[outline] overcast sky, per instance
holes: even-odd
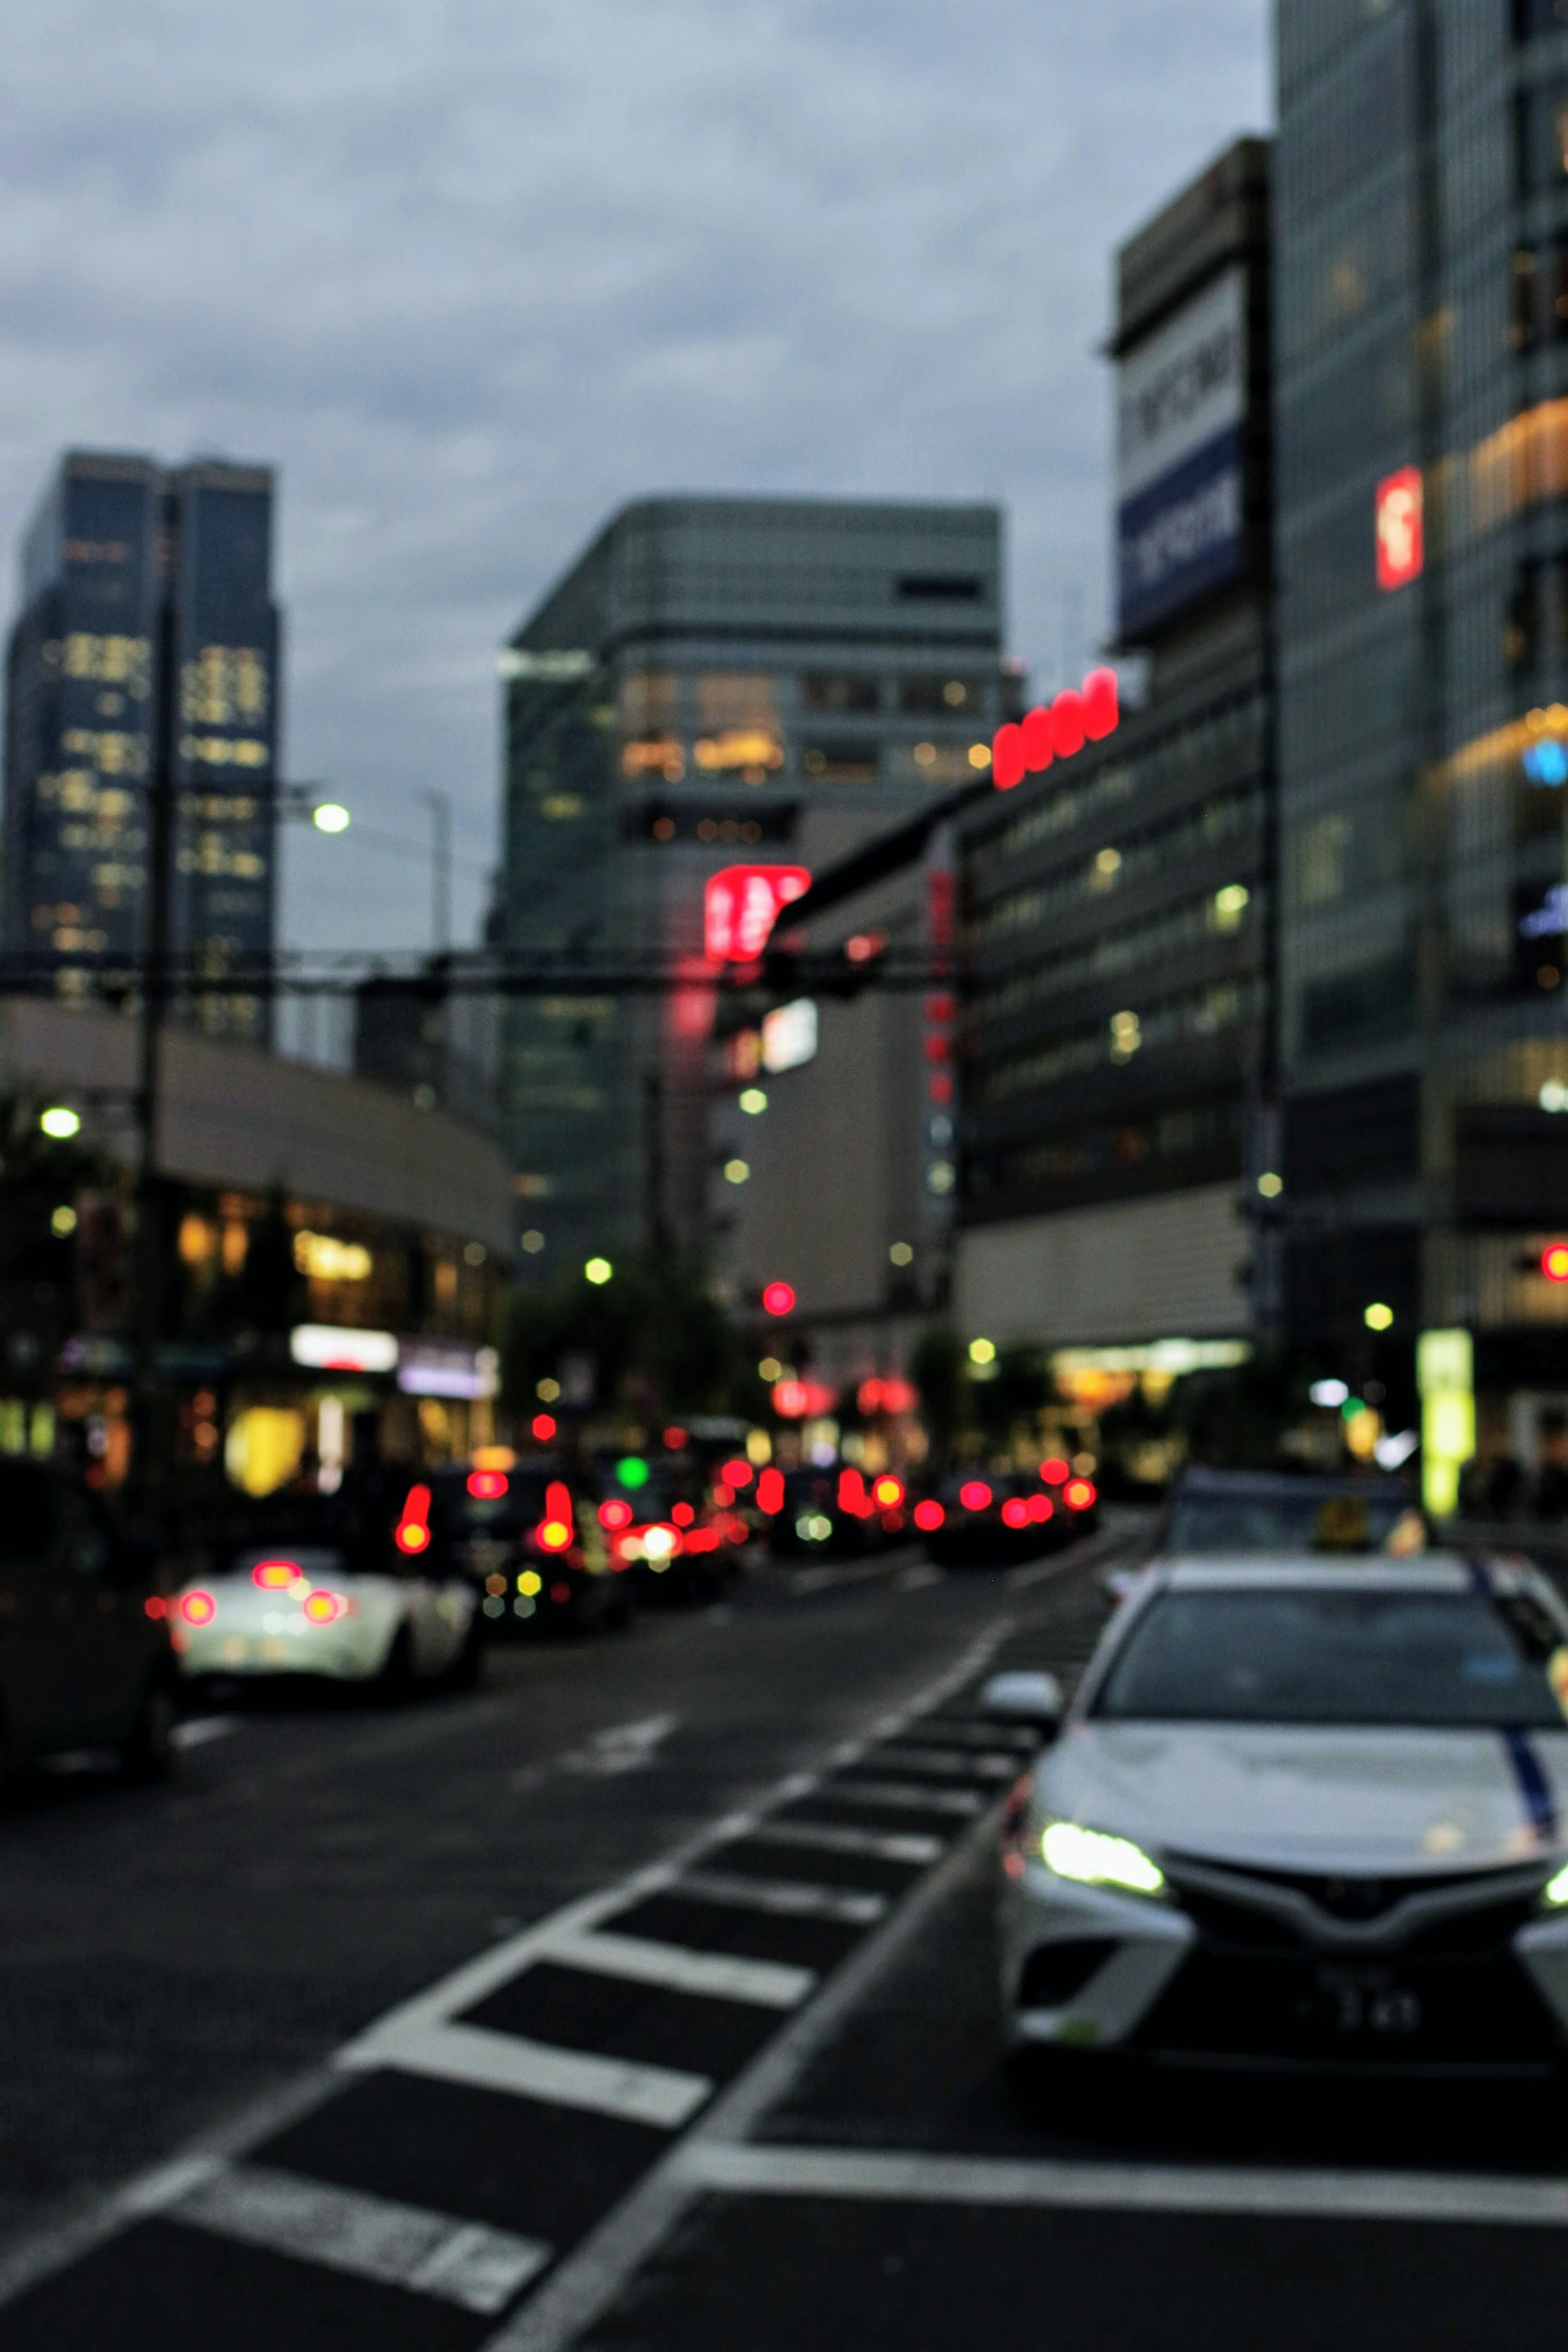
[[[1080,583],[1088,637],[1105,617],[1109,384],[1095,348],[1107,329],[1112,247],[1233,135],[1269,117],[1266,0],[11,0],[0,33],[0,538],[13,610],[16,541],[57,450],[68,443],[268,459],[281,471],[277,568],[287,627],[286,725],[289,772],[331,779],[361,821],[425,838],[422,790],[436,784],[457,803],[459,932],[471,937],[494,848],[497,792],[497,645],[610,511],[629,496],[674,488],[999,499],[1010,517],[1010,647],[1051,682],[1061,660],[1063,584]],[[419,946],[428,938],[429,883],[420,865],[350,837],[290,839],[286,929],[298,941]]]

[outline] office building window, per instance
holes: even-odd
[[[698,674],[695,682],[697,739],[693,745],[693,762],[700,776],[739,775],[747,782],[761,782],[783,765],[784,751],[773,677],[747,673],[712,672]]]
[[[811,782],[866,783],[876,782],[879,772],[878,746],[870,742],[820,740],[806,743],[802,748],[800,763],[803,775]]]
[[[1568,0],[1513,0],[1512,17],[1515,42],[1521,44],[1540,37],[1568,27]]]
[[[675,672],[634,671],[622,676],[618,689],[618,719],[622,733],[628,736],[648,736],[676,733],[679,726],[679,681]]]
[[[899,708],[904,714],[916,716],[957,716],[978,711],[983,704],[983,687],[975,677],[936,674],[906,676],[899,681]]]
[[[1553,81],[1525,93],[1519,101],[1518,123],[1520,185],[1526,194],[1562,187],[1568,179],[1568,83]]]
[[[881,682],[874,675],[861,673],[803,673],[800,682],[801,709],[811,714],[874,715],[881,708]]]

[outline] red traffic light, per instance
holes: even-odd
[[[776,1318],[788,1317],[797,1305],[795,1289],[786,1281],[775,1281],[768,1284],[762,1290],[761,1303],[766,1313]]]
[[[1557,1241],[1548,1244],[1542,1251],[1540,1263],[1542,1275],[1550,1281],[1556,1283],[1568,1283],[1568,1242]]]

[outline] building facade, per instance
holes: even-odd
[[[1564,779],[1568,779],[1568,22],[1553,0],[1281,0],[1277,217],[1282,1049],[1286,1079],[1285,1201],[1293,1333],[1397,1392],[1408,1391],[1413,1341],[1422,1327],[1470,1332],[1482,1410],[1481,1453],[1531,1455],[1538,1408],[1568,1391],[1568,1293],[1542,1266],[1568,1214]]]
[[[515,961],[547,955],[620,976],[612,988],[513,995],[506,1015],[502,1086],[528,1263],[542,1276],[593,1253],[664,1241],[706,1256],[727,1212],[712,1204],[711,1064],[716,967],[732,950],[713,939],[710,884],[731,868],[818,870],[985,770],[1001,703],[1001,519],[993,508],[743,498],[670,498],[623,509],[517,632],[507,652],[505,848],[497,948]]]
[[[272,477],[267,469],[200,461],[169,473],[141,457],[71,452],[62,461],[24,542],[20,613],[10,635],[6,688],[4,948],[17,976],[74,998],[132,989],[147,935],[151,785],[158,762],[168,761],[173,813],[170,883],[170,947],[193,982],[179,1012],[209,1031],[265,1038],[271,1026],[267,997],[223,979],[270,954],[275,933],[275,784],[278,727],[278,616],[271,594]]]
[[[968,987],[962,1042],[961,1217],[955,1295],[965,1331],[1065,1351],[1202,1340],[1216,1361],[1247,1346],[1254,1319],[1244,1181],[1270,1087],[1271,735],[1270,477],[1269,148],[1249,139],[1234,145],[1121,250],[1117,269],[1119,651],[1146,662],[1145,688],[1113,733],[1048,761],[960,818],[960,918]]]

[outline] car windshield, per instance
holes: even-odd
[[[1538,1604],[1522,1596],[1384,1590],[1355,1591],[1288,1587],[1264,1591],[1171,1591],[1155,1600],[1132,1629],[1095,1700],[1093,1715],[1117,1720],[1564,1728],[1547,1664],[1564,1656],[1562,1634]]]
[[[1413,1552],[1425,1548],[1425,1529],[1418,1512],[1405,1495],[1343,1493],[1325,1496],[1312,1494],[1178,1494],[1161,1549],[1167,1553],[1191,1557],[1243,1552]]]

